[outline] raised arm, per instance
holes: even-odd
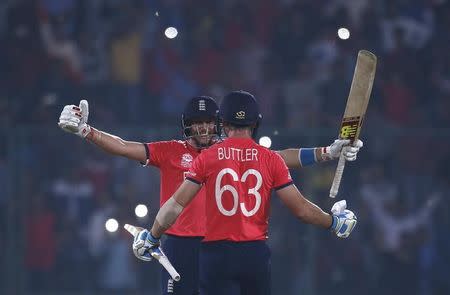
[[[310,165],[317,163],[331,160],[338,159],[342,151],[343,155],[347,161],[352,161],[356,160],[357,154],[359,150],[363,145],[363,142],[360,140],[354,142],[353,145],[349,145],[350,141],[346,140],[336,139],[331,145],[326,147],[304,148],[295,149],[295,148],[288,149],[282,150],[277,152],[283,159],[289,168],[298,168]]]
[[[106,152],[110,153],[110,154],[122,156],[130,159],[139,161],[143,163],[147,160],[147,157],[145,147],[143,143],[128,141],[124,140],[119,137],[96,129],[91,127],[91,131],[86,137],[87,140],[93,143],[99,147]]]
[[[346,205],[345,201],[340,201],[333,206],[332,213],[331,215],[325,212],[319,207],[304,197],[296,187],[295,185],[290,185],[277,191],[277,194],[281,200],[297,218],[306,223],[311,224],[334,231],[338,237],[345,238],[349,236],[357,222],[356,217],[352,211],[345,209]]]
[[[71,105],[66,105],[61,113],[58,125],[65,131],[71,133],[75,134],[93,143],[106,152],[111,154],[125,157],[134,160],[145,162],[147,159],[147,155],[145,147],[142,143],[123,140],[119,137],[96,129],[87,124],[89,112],[88,102],[85,100],[81,100],[79,106]]]

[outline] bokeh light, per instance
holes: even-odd
[[[262,146],[267,147],[265,148],[270,148],[272,143],[272,141],[270,137],[266,136],[262,136],[259,140],[259,144]]]
[[[178,32],[176,28],[172,27],[167,27],[169,28],[166,28],[165,32],[165,36],[170,39],[171,39],[175,38],[178,34]]]
[[[119,225],[116,219],[112,218],[109,218],[105,223],[105,229],[109,232],[116,232],[119,226]]]
[[[136,216],[141,218],[146,216],[148,213],[148,209],[146,205],[140,204],[135,207],[135,214]]]
[[[347,28],[343,27],[338,29],[338,37],[343,40],[345,40],[349,38],[350,36],[350,32]]]

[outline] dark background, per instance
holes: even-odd
[[[264,118],[260,134],[272,137],[273,149],[329,145],[336,136],[348,93],[358,49],[367,49],[378,55],[378,69],[362,137],[365,144],[356,162],[347,165],[338,198],[345,198],[358,217],[358,225],[348,240],[338,240],[333,234],[299,223],[274,197],[269,242],[272,249],[272,294],[450,294],[450,206],[449,202],[450,132],[450,3],[444,0],[351,0],[279,0],[218,1],[214,0],[40,0],[1,0],[0,8],[0,294],[158,294],[160,267],[154,263],[139,263],[131,253],[131,238],[125,232],[107,233],[104,228],[105,219],[116,218],[121,226],[126,222],[148,226],[157,211],[159,202],[159,175],[156,169],[141,168],[138,163],[104,154],[93,146],[60,130],[56,123],[64,104],[77,104],[82,97],[89,100],[91,125],[130,140],[147,141],[180,138],[180,112],[185,102],[194,95],[205,94],[219,99],[230,90],[243,89],[254,93],[261,105]],[[292,172],[297,184],[304,194],[328,211],[331,207],[328,192],[336,165],[330,163]],[[146,204],[151,212],[147,218],[136,220],[133,208],[139,203]],[[174,39],[167,39],[163,32],[167,26],[177,27],[179,35]],[[350,39],[342,40],[336,36],[339,27],[350,29]]]

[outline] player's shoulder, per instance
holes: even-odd
[[[158,141],[152,142],[148,144],[151,153],[152,152],[156,152],[162,154],[166,154],[170,156],[173,156],[178,154],[191,153],[191,151],[188,146],[188,142],[181,140],[168,140],[166,141]]]
[[[266,147],[257,144],[256,143],[257,147],[255,147],[258,151],[258,157],[260,161],[266,163],[269,167],[269,169],[277,169],[281,166],[285,166],[284,161],[280,154],[276,151],[270,149]]]
[[[157,141],[148,143],[148,144],[157,146],[161,147],[174,148],[187,148],[187,142],[182,140],[168,140],[164,141]]]
[[[183,140],[170,140],[169,142],[172,146],[184,149],[188,148],[188,144],[187,141]]]
[[[255,142],[255,147],[258,151],[261,154],[271,158],[276,157],[274,158],[282,157],[278,154],[279,153],[275,151],[263,146],[256,143]]]

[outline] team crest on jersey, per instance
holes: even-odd
[[[188,168],[190,168],[192,164],[193,158],[191,154],[185,153],[187,154],[183,154],[181,160],[181,166]]]

